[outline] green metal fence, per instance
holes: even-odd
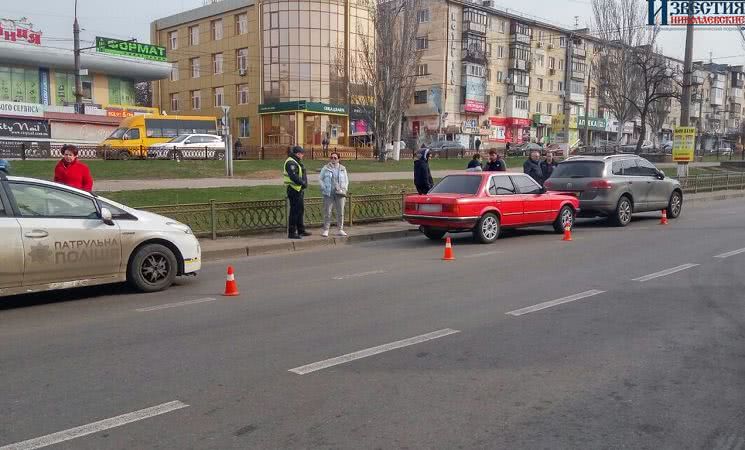
[[[288,204],[286,199],[275,200],[236,202],[215,202],[196,204],[156,206],[140,208],[169,217],[189,225],[197,236],[216,238],[222,236],[241,235],[269,231],[279,231],[287,228]],[[406,192],[398,194],[348,195],[345,211],[345,220],[348,225],[402,219],[403,205]],[[703,193],[724,190],[745,190],[745,172],[731,172],[723,174],[704,174],[679,179],[685,194]],[[305,223],[310,226],[321,226],[323,221],[323,198],[307,198],[305,202]]]

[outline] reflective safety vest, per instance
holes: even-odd
[[[298,176],[301,180],[303,177],[303,168],[293,157],[288,157],[285,162],[283,168],[283,176],[284,184],[290,187],[299,192],[302,190],[302,185],[296,184],[292,181],[287,172],[287,166],[288,162],[294,162],[298,167]]]

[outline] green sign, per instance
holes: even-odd
[[[98,52],[137,58],[159,61],[166,61],[166,48],[164,47],[141,43],[101,37],[96,37],[96,51]]]
[[[344,105],[339,105],[310,102],[303,100],[298,101],[282,102],[266,104],[262,104],[258,106],[258,110],[259,114],[302,111],[336,115],[347,115],[347,107]]]
[[[591,129],[595,131],[604,131],[606,127],[606,119],[604,118],[588,117],[588,129]],[[584,129],[585,125],[585,116],[579,116],[577,120],[577,129]]]

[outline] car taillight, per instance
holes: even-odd
[[[588,184],[588,188],[592,189],[609,190],[613,188],[612,183],[611,183],[607,180],[597,180],[593,181]]]
[[[443,204],[442,206],[442,210],[443,212],[452,213],[457,213],[458,211],[458,205],[454,203],[455,204]]]
[[[416,210],[416,203],[405,202],[405,210]]]

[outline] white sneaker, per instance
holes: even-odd
[[[337,235],[340,236],[345,237],[343,236],[348,236],[348,235],[345,231],[341,230],[340,229]]]
[[[323,230],[321,234],[322,237],[328,237],[329,235],[329,230]]]

